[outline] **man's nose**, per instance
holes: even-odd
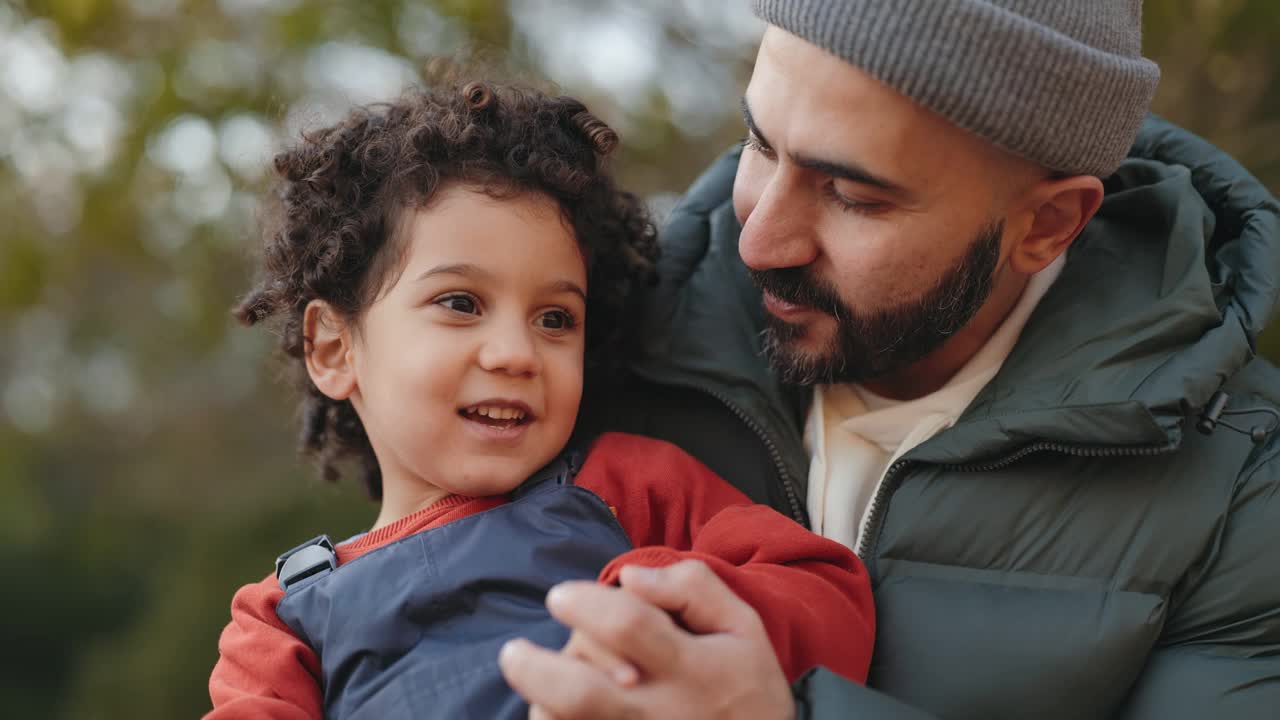
[[[540,371],[540,360],[532,329],[527,323],[512,321],[494,325],[478,355],[478,363],[482,369],[491,372],[502,373],[514,376],[534,376]]]
[[[804,188],[787,174],[786,170],[777,167],[765,183],[760,184],[760,192],[744,223],[739,239],[739,254],[746,265],[756,271],[809,265],[817,258],[819,245],[814,233],[816,221],[814,215],[818,210],[806,196]]]

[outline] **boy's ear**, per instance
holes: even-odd
[[[357,387],[352,351],[352,336],[349,326],[343,319],[326,301],[312,299],[306,307],[303,321],[304,355],[307,371],[312,381],[320,391],[333,400],[344,400],[350,397]]]
[[[1024,215],[1025,233],[1010,255],[1010,264],[1017,272],[1030,275],[1044,269],[1066,250],[1097,211],[1103,200],[1104,192],[1101,180],[1092,176],[1073,176],[1062,178],[1050,178],[1036,183],[1029,192],[1024,202]]]

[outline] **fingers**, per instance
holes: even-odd
[[[687,639],[687,634],[675,625],[667,613],[641,598],[618,588],[600,585],[592,582],[567,582],[554,587],[547,597],[547,606],[553,616],[574,630],[575,634],[586,635],[600,648],[639,670],[642,675],[658,674],[676,667],[680,642]]]
[[[754,630],[762,625],[758,614],[742,600],[703,562],[696,560],[685,560],[663,568],[632,566],[623,567],[620,574],[620,584],[626,590],[644,600],[675,615],[690,630],[699,634],[724,633],[738,634]]]
[[[602,673],[579,659],[563,653],[548,650],[523,639],[516,639],[505,644],[499,654],[499,665],[506,680],[532,706],[530,720],[577,720],[581,718],[623,718],[633,716],[623,696],[623,690],[615,685]]]
[[[617,684],[622,687],[633,687],[640,681],[640,674],[636,667],[605,647],[581,632],[574,632],[562,652],[582,660],[588,664],[605,673]]]

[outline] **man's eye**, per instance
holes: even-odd
[[[834,188],[834,183],[828,183],[824,188],[824,192],[833,203],[841,210],[845,212],[868,214],[874,214],[884,211],[887,207],[885,203],[877,202],[867,202],[855,200],[846,197]]]
[[[452,311],[464,314],[474,314],[478,312],[478,304],[474,298],[468,295],[460,294],[453,294],[437,299],[434,303]]]
[[[539,323],[544,329],[557,330],[567,330],[575,327],[576,321],[574,317],[566,311],[560,310],[554,310],[545,313],[539,317]]]
[[[765,145],[752,133],[748,133],[746,137],[742,141],[744,148],[760,153],[766,157],[772,157],[773,149]]]

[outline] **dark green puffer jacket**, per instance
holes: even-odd
[[[1201,411],[1220,388],[1230,395],[1228,410],[1280,406],[1280,371],[1255,356],[1255,342],[1280,296],[1280,207],[1273,196],[1234,161],[1198,138],[1153,117],[1145,126],[1126,164],[1109,180],[1103,208],[1071,248],[1063,274],[1036,310],[1006,364],[952,428],[915,449],[893,466],[873,502],[874,517],[858,549],[873,579],[878,629],[868,690],[820,671],[796,685],[801,706],[811,718],[1269,718],[1280,717],[1280,432],[1272,429],[1261,443],[1221,426],[1207,436],[1194,430]],[[630,393],[588,422],[667,438],[681,445],[754,497],[803,522],[808,457],[800,442],[808,393],[780,386],[760,357],[761,303],[740,262],[730,196],[737,154],[719,160],[693,187],[665,230],[661,285],[652,299]],[[1237,426],[1271,428],[1276,420],[1261,413],[1226,417]]]

